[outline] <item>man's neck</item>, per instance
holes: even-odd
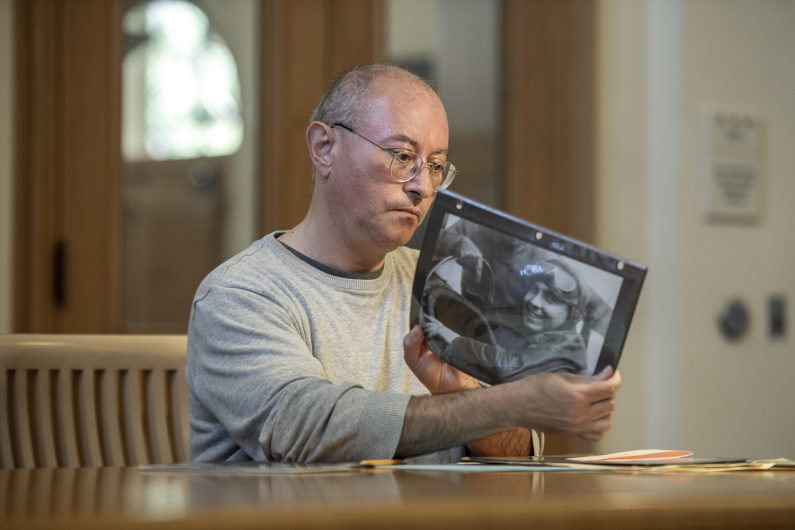
[[[348,241],[341,238],[329,237],[322,231],[313,229],[312,223],[309,219],[305,219],[292,229],[279,236],[279,240],[283,243],[315,261],[342,272],[353,273],[371,272],[380,270],[383,266],[386,254],[385,252],[372,252],[372,247],[365,251]]]

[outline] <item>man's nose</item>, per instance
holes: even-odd
[[[430,173],[430,169],[426,163],[423,163],[418,172],[413,178],[404,184],[404,189],[413,191],[418,194],[423,198],[431,197],[436,193],[436,187]]]

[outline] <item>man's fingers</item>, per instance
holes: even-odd
[[[599,436],[600,440],[606,432],[611,428],[612,424],[612,413],[596,420],[592,425],[592,433]]]
[[[614,372],[612,368],[608,366],[586,383],[587,387],[585,391],[592,404],[606,399],[612,399],[622,384],[621,376],[618,370]]]
[[[404,347],[409,348],[416,347],[420,345],[423,338],[423,332],[421,326],[417,323],[404,338]]]
[[[622,379],[620,371],[616,370],[615,370],[613,375],[611,378],[612,381],[615,386],[615,389],[618,390],[622,384]]]
[[[415,325],[406,336],[405,334],[403,341],[404,355],[404,359],[408,366],[412,367],[419,360],[421,353],[421,348],[423,337],[422,329],[420,325]]]
[[[601,418],[612,414],[615,409],[615,399],[606,399],[601,401],[594,403],[591,408],[591,416],[597,418]]]
[[[604,367],[601,371],[593,376],[593,381],[605,381],[609,379],[613,374],[613,368],[609,365]]]
[[[594,420],[578,434],[582,438],[591,441],[599,441],[612,426],[612,413],[610,413],[605,415],[601,416]]]

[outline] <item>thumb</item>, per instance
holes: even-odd
[[[614,372],[613,367],[608,365],[604,368],[598,373],[592,376],[594,381],[605,381],[611,378]]]
[[[409,333],[405,335],[403,340],[404,356],[406,359],[419,357],[420,349],[419,347],[422,343],[424,336],[421,326],[418,324],[411,329]]]

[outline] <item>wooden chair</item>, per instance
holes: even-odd
[[[0,468],[31,468],[123,466],[183,462],[188,461],[188,395],[185,377],[186,337],[159,335],[106,335],[10,334],[0,336]]]

